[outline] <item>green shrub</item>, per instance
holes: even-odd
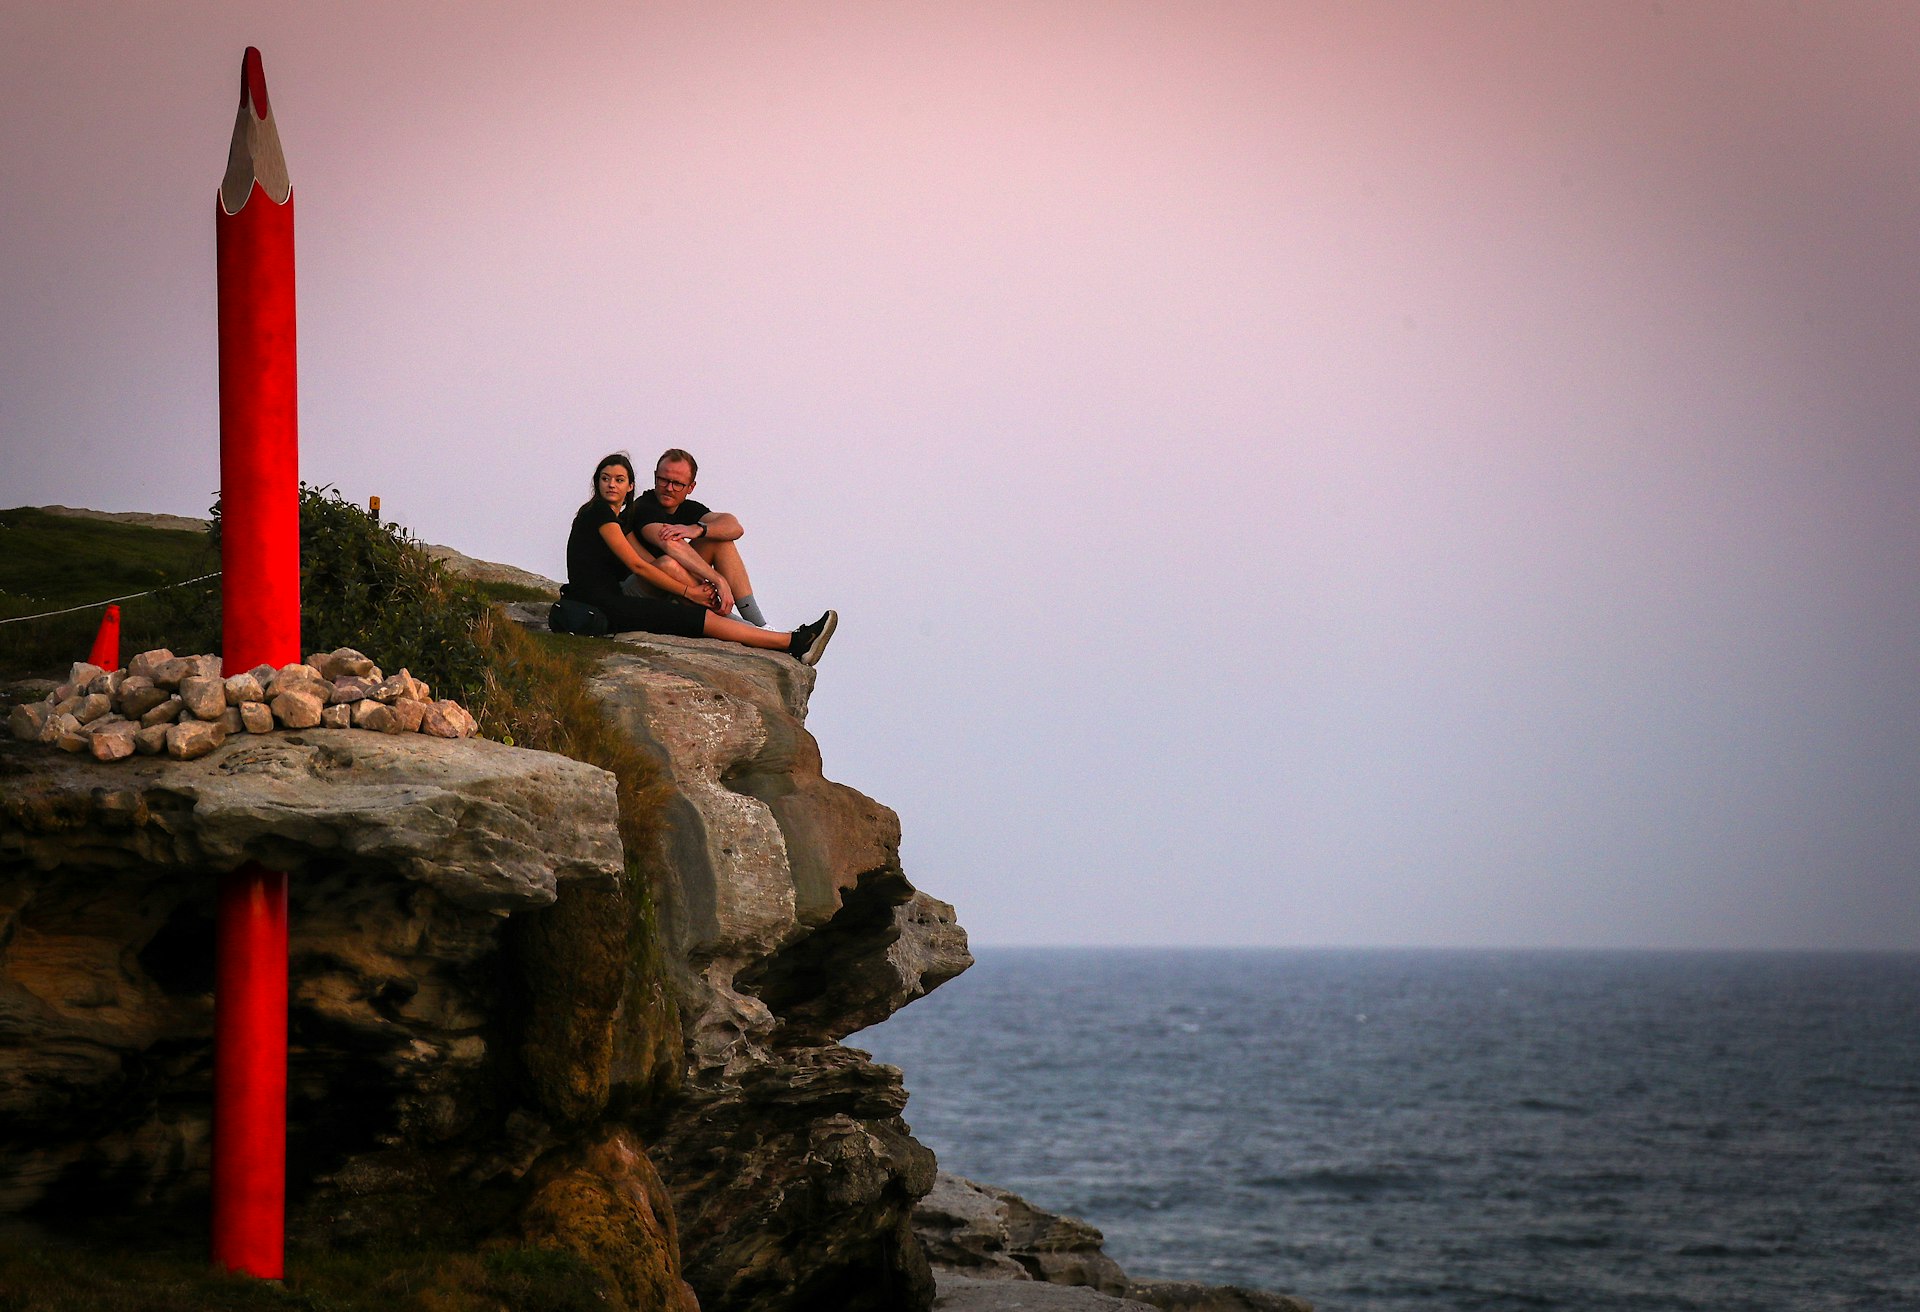
[[[369,654],[388,674],[403,668],[432,685],[435,693],[470,705],[477,700],[485,681],[486,661],[472,634],[490,604],[475,585],[457,578],[420,550],[401,526],[381,521],[331,488],[300,485],[301,654],[352,647]],[[210,537],[217,550],[222,526],[220,506],[215,504]]]

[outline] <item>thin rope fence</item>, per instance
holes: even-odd
[[[0,619],[2,625],[81,612],[107,605],[153,595],[166,591],[206,581],[220,577],[220,570],[196,578],[163,585],[157,588],[49,612]]]

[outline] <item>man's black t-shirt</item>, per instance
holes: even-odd
[[[681,525],[691,525],[697,523],[711,511],[708,507],[690,499],[682,501],[671,513],[661,505],[654,490],[648,489],[632,501],[623,519],[624,529],[634,535],[642,550],[655,557],[663,554],[652,548],[640,535],[641,526],[650,523],[665,523]]]

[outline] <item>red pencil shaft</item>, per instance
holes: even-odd
[[[277,205],[256,182],[245,204],[233,215],[216,202],[221,460],[223,672],[230,675],[266,662],[277,667],[301,660],[299,616],[298,467],[293,199]]]
[[[243,62],[243,91],[223,199],[216,202],[223,602],[222,667],[229,676],[263,663],[278,667],[300,660],[297,398],[294,211],[290,189],[279,204],[257,180],[263,164],[284,179],[276,134],[259,135],[261,122],[271,127],[259,54],[249,47]],[[287,876],[251,863],[220,878],[216,954],[212,1255],[218,1265],[261,1278],[283,1278],[288,1005]],[[249,171],[256,180],[232,214],[224,202]]]
[[[277,1280],[284,1275],[285,1158],[288,1004],[288,876],[251,863],[221,878],[217,912],[213,1157],[213,1258],[226,1269]]]

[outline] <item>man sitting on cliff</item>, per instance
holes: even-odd
[[[702,582],[718,594],[718,613],[725,615],[736,609],[744,621],[765,628],[765,620],[752,593],[750,580],[736,544],[744,530],[734,515],[715,511],[688,498],[697,477],[697,462],[689,452],[673,447],[662,454],[656,462],[653,488],[636,497],[626,513],[624,527],[637,546],[669,574],[687,583]]]

